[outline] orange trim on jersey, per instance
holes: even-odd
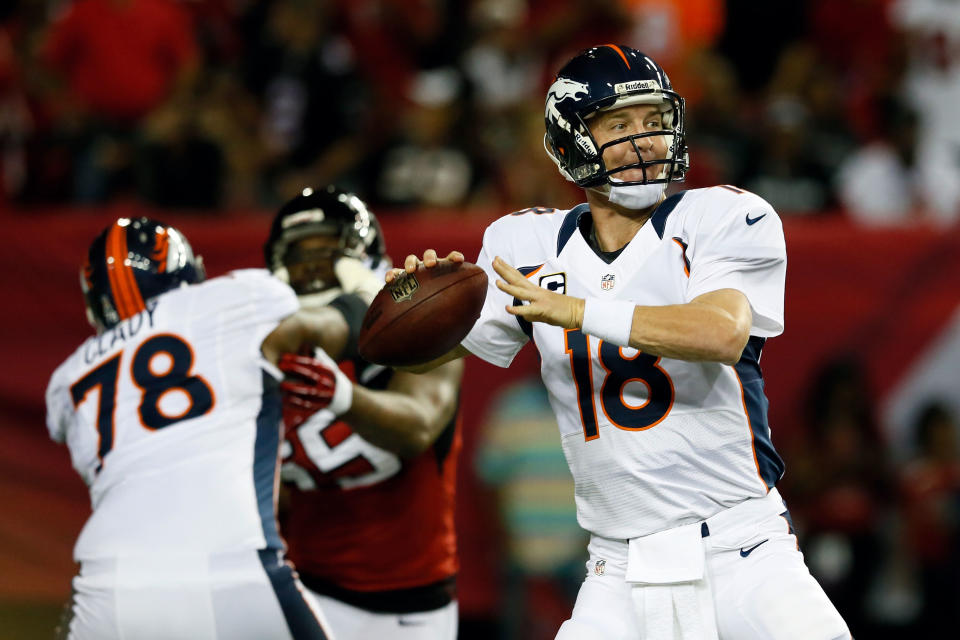
[[[685,259],[685,254],[686,248],[681,241],[677,238],[673,238],[673,241],[680,247],[682,252],[682,255]],[[690,274],[689,268],[687,266],[686,259],[683,263],[685,275],[689,278]]]
[[[529,213],[533,213],[534,215],[551,214],[556,213],[558,210],[552,207],[534,206],[536,207],[531,207],[514,212],[508,214],[512,216],[516,216],[523,215]]]
[[[328,639],[333,637],[331,632],[325,625],[325,620],[321,612],[316,609],[312,595],[308,596],[306,590],[298,578],[294,583],[297,590],[301,595],[305,604],[322,631]],[[277,479],[275,483],[274,496],[279,494],[278,490],[281,464],[275,464],[276,470],[275,475]],[[293,563],[288,560],[284,560],[284,564],[297,576],[297,570]],[[275,496],[274,503],[274,513],[278,512],[278,504]],[[279,521],[274,517],[277,527],[279,532]],[[286,540],[281,537],[286,547]]]
[[[535,275],[536,274],[543,268],[544,264],[541,264],[541,265],[531,272],[525,275],[524,277],[528,279]]]
[[[120,318],[126,319],[144,310],[145,306],[132,271],[127,263],[128,249],[126,239],[126,228],[117,223],[111,229],[106,240],[107,270],[111,288]]]
[[[755,436],[745,398],[745,391],[739,375],[735,368],[731,366],[741,390],[741,399],[748,427],[751,437],[751,447],[756,469],[757,475],[761,482],[767,494],[770,490],[761,473],[755,443]]]
[[[630,64],[627,58],[624,53],[619,46],[612,44],[605,44],[604,46],[611,48],[617,52],[623,60],[629,70],[631,68]]]
[[[781,513],[779,517],[783,518],[788,528],[788,533],[790,533],[793,529],[786,517]],[[790,535],[793,535],[795,539],[796,548],[798,552],[800,550],[799,545],[799,540],[795,532]]]
[[[731,185],[718,185],[719,188],[722,188],[737,194],[741,194],[746,193],[746,191]]]

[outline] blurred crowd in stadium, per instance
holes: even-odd
[[[868,225],[917,221],[950,226],[960,213],[960,4],[927,0],[816,0],[762,3],[740,0],[330,0],[10,0],[0,7],[0,205],[96,204],[126,199],[174,209],[269,209],[309,184],[335,183],[363,194],[381,217],[405,209],[510,210],[537,204],[570,206],[580,192],[562,180],[542,150],[544,93],[560,63],[582,47],[605,42],[630,44],[662,63],[687,102],[691,165],[686,187],[733,183],[767,198],[784,217],[844,214]],[[827,364],[811,390],[808,442],[785,453],[789,468],[781,486],[791,502],[809,564],[858,637],[929,637],[960,624],[960,465],[955,414],[932,402],[913,425],[916,452],[910,460],[887,450],[857,361]],[[575,521],[550,518],[555,540],[518,545],[514,583],[531,585],[544,576],[574,575],[583,568],[565,549],[582,549]],[[498,445],[495,423],[476,464],[483,479],[500,488],[515,480],[509,465],[524,463]],[[552,421],[548,408],[541,416],[531,390],[522,400],[532,416]],[[517,614],[515,637],[535,637]],[[521,522],[526,504],[511,503],[503,506]],[[547,428],[541,446],[560,455]],[[545,558],[544,543],[557,553]]]
[[[363,193],[376,208],[478,206],[507,209],[537,203],[572,202],[578,192],[568,190],[541,154],[543,94],[558,64],[578,49],[601,42],[629,42],[660,61],[687,102],[693,163],[688,186],[734,183],[762,195],[784,214],[802,215],[842,209],[864,219],[880,222],[921,217],[950,222],[960,209],[960,185],[955,148],[960,135],[948,112],[955,96],[957,44],[931,27],[951,21],[950,3],[879,0],[824,0],[760,4],[743,0],[623,0],[600,4],[584,0],[331,0],[11,0],[0,14],[0,198],[17,203],[100,202],[127,196],[167,208],[270,207],[307,184],[335,182]]]

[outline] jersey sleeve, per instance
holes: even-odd
[[[49,434],[52,440],[59,443],[66,441],[68,427],[73,410],[72,402],[67,384],[63,365],[52,374],[45,393],[46,406],[46,422]]]
[[[251,315],[248,319],[253,324],[266,324],[275,323],[299,310],[299,302],[292,288],[287,284],[281,281],[265,270],[259,269],[246,269],[232,272],[228,276],[241,283],[245,290],[247,303],[250,305]]]
[[[751,194],[748,202],[717,214],[711,212],[701,219],[695,233],[695,243],[691,262],[688,298],[692,299],[709,292],[728,288],[740,291],[748,298],[753,314],[752,336],[771,337],[782,334],[786,264],[786,250],[781,220],[772,207],[763,199]]]
[[[299,310],[299,302],[293,289],[264,269],[245,269],[231,272],[224,278],[238,290],[228,292],[232,296],[243,296],[243,318],[234,325],[234,331],[240,333],[250,349],[260,358],[260,365],[276,379],[282,379],[282,372],[262,356],[261,347],[263,342],[282,320]]]
[[[521,328],[517,318],[506,311],[506,305],[513,305],[513,300],[509,295],[497,288],[496,281],[499,277],[492,267],[492,259],[498,255],[511,264],[513,262],[506,242],[500,242],[505,230],[495,223],[485,230],[482,248],[476,263],[486,272],[488,279],[487,295],[479,318],[461,344],[469,351],[490,363],[504,368],[508,367],[521,348],[526,344],[528,337]]]

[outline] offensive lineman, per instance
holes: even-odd
[[[98,333],[84,342],[53,374],[47,390],[47,423],[52,439],[68,445],[74,467],[89,486],[93,511],[75,544],[74,558],[82,567],[73,582],[72,618],[62,631],[67,638],[104,640],[327,639],[320,614],[285,560],[275,514],[281,428],[280,373],[275,366],[282,354],[309,344],[342,351],[350,336],[345,319],[334,308],[303,313],[293,291],[264,270],[240,270],[206,281],[202,262],[176,228],[145,218],[119,218],[93,240],[81,278],[88,317]]]
[[[456,640],[458,614],[455,590],[457,563],[454,524],[454,493],[457,457],[461,444],[456,414],[463,363],[452,361],[423,376],[369,364],[349,351],[333,358],[342,362],[343,371],[319,348],[313,356],[285,356],[280,366],[290,377],[283,383],[286,436],[282,477],[286,491],[281,517],[283,533],[302,582],[314,593],[336,639]],[[367,296],[367,304],[383,286],[382,273],[388,266],[380,225],[359,196],[331,187],[306,191],[285,204],[276,215],[264,251],[268,268],[294,288],[304,309],[343,308],[343,290]],[[353,332],[358,334],[365,306],[353,313],[344,311]]]
[[[471,353],[505,368],[529,338],[542,356],[541,371],[561,433],[562,446],[575,479],[579,523],[591,533],[586,577],[570,619],[559,628],[558,639],[832,640],[851,637],[845,623],[805,566],[785,506],[774,486],[785,468],[771,442],[759,359],[765,340],[782,332],[786,255],[781,221],[770,205],[756,195],[727,186],[681,192],[665,199],[667,183],[681,180],[688,168],[682,98],[673,91],[665,72],[652,59],[628,47],[605,45],[583,51],[562,67],[547,94],[545,148],[564,176],[586,190],[586,202],[566,212],[536,207],[505,216],[488,227],[477,263],[489,273],[491,286],[480,318],[459,348],[419,370]],[[426,267],[438,263],[435,251],[424,253]],[[405,271],[416,269],[417,256],[406,257]],[[453,252],[446,259],[463,261],[461,253]],[[388,283],[404,271],[387,273]]]

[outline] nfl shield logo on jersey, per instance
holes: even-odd
[[[602,290],[606,291],[614,288],[615,284],[615,274],[607,274],[602,276],[600,285]]]
[[[605,567],[606,561],[603,559],[601,559],[596,561],[594,569],[595,575],[600,576],[604,575],[605,571]]]

